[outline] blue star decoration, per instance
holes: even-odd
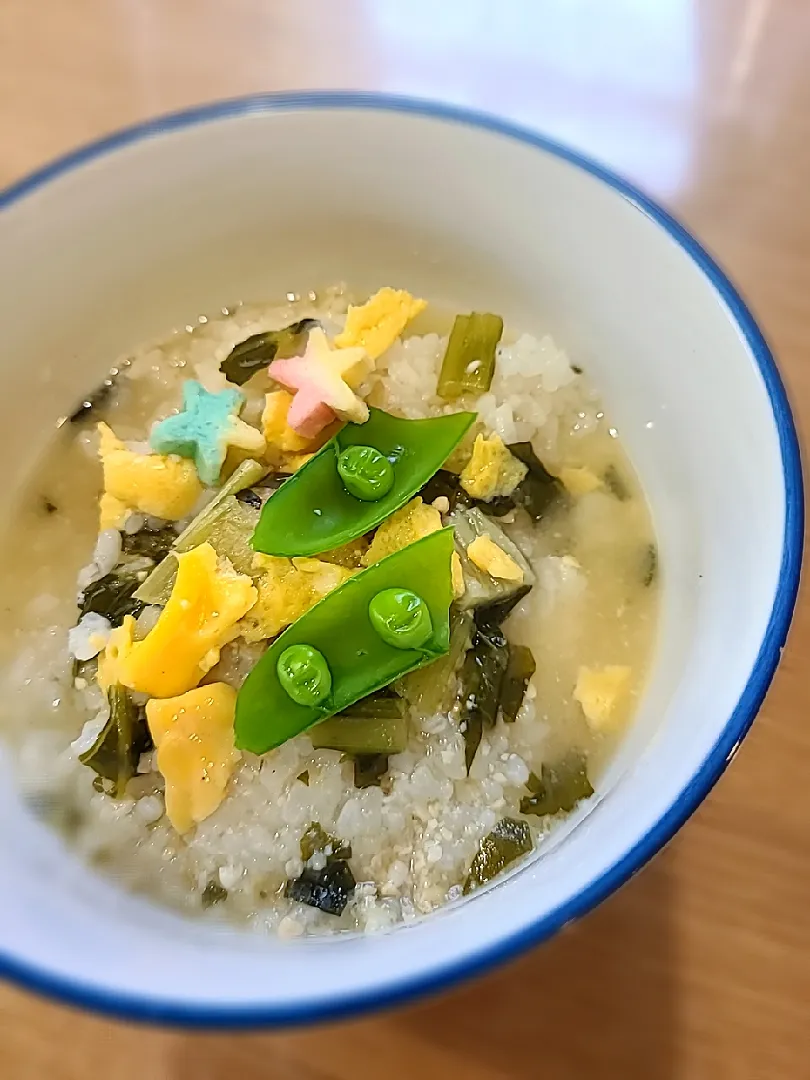
[[[246,397],[237,389],[230,388],[214,393],[208,391],[196,380],[187,380],[183,387],[183,406],[181,412],[156,423],[151,432],[150,445],[159,454],[172,454],[193,460],[202,484],[216,487],[229,445],[252,453],[261,454],[265,448],[264,435],[237,417]]]

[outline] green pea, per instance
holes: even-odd
[[[310,706],[318,705],[329,695],[332,684],[332,676],[326,660],[321,652],[311,646],[303,644],[289,646],[280,656],[277,662],[277,673],[281,685],[289,697],[299,705]]]
[[[429,609],[424,600],[414,592],[405,589],[391,588],[377,593],[369,603],[369,617],[375,631],[384,642],[396,648],[405,649],[419,648],[430,638],[433,628]]]
[[[344,450],[338,457],[337,468],[346,490],[360,500],[373,503],[388,494],[394,483],[394,472],[390,461],[379,451],[373,447],[364,445],[353,445]]]

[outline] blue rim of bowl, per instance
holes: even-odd
[[[522,930],[485,949],[433,971],[333,1001],[290,1007],[274,1005],[192,1005],[109,991],[58,976],[10,956],[0,954],[0,975],[37,992],[117,1018],[190,1027],[242,1028],[295,1026],[352,1016],[442,990],[505,961],[552,936],[565,925],[588,912],[622,885],[668,842],[700,804],[728,765],[758,712],[777,667],[791,621],[799,586],[804,528],[804,504],[800,448],[787,394],[769,347],[748,307],[717,263],[677,220],[634,186],[590,158],[540,134],[485,113],[421,99],[365,92],[316,91],[261,94],[203,105],[130,127],[69,153],[0,192],[0,212],[55,179],[104,156],[141,141],[204,124],[267,111],[351,109],[404,113],[469,127],[509,138],[562,159],[608,185],[669,234],[706,276],[727,307],[758,366],[770,400],[779,440],[784,476],[786,515],[780,574],[771,615],[753,668],[735,709],[703,763],[666,812],[622,856],[581,891]]]

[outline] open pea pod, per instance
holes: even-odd
[[[474,421],[476,413],[463,412],[422,420],[402,419],[373,408],[366,424],[348,423],[267,500],[252,542],[257,551],[276,556],[313,556],[342,545],[371,530],[411,498],[442,465]]]
[[[235,718],[236,746],[261,755],[324,719],[344,709],[410,671],[429,663],[449,651],[449,608],[453,598],[451,560],[454,547],[451,527],[431,534],[398,551],[354,576],[318,603],[276,638],[250,673],[238,694]],[[406,596],[421,603],[404,610],[386,605],[392,596]],[[396,645],[390,643],[400,630],[406,631]]]

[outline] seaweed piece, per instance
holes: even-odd
[[[202,893],[201,899],[202,907],[207,909],[227,899],[228,895],[228,891],[215,879],[210,879],[206,885]]]
[[[298,878],[287,882],[285,889],[285,897],[318,909],[328,914],[338,916],[342,914],[356,886],[356,881],[348,863],[342,860],[334,860],[318,872],[306,867]]]
[[[269,331],[254,334],[236,345],[220,366],[220,370],[232,384],[241,386],[260,370],[266,367],[276,358],[295,356],[304,343],[305,337],[311,329],[319,325],[318,320],[311,318],[305,318],[281,330]]]
[[[119,626],[126,615],[138,616],[145,606],[142,602],[136,599],[134,595],[140,584],[137,576],[119,574],[114,571],[85,587],[79,603],[80,617],[92,611],[107,618],[114,627]]]
[[[627,501],[630,497],[630,491],[626,482],[615,465],[611,464],[605,469],[602,479],[607,490],[616,498],[620,501]]]
[[[536,664],[531,650],[525,646],[517,646],[509,644],[509,657],[502,686],[501,697],[501,712],[504,721],[508,723],[514,722],[521,707],[530,681],[536,670]]]
[[[642,584],[646,587],[650,587],[655,581],[658,575],[658,570],[659,564],[657,546],[653,543],[649,543],[644,550],[641,567],[641,576]]]
[[[553,506],[565,496],[565,490],[560,480],[549,472],[537,456],[530,442],[521,442],[508,445],[510,452],[527,466],[528,470],[527,474],[510,497],[529,514],[533,521],[537,521]]]
[[[584,370],[580,365],[576,364],[570,364],[571,369],[575,375],[582,375]]]
[[[490,833],[483,838],[473,859],[463,889],[465,895],[493,879],[515,860],[532,851],[533,845],[530,829],[528,823],[507,817],[498,822]]]
[[[501,626],[517,605],[531,591],[532,585],[524,584],[517,589],[512,595],[490,604],[482,606],[476,609],[475,614],[476,623]]]
[[[354,757],[354,784],[356,788],[365,788],[371,786],[379,786],[389,767],[389,754],[360,754]]]
[[[570,811],[583,799],[588,798],[595,793],[587,774],[587,762],[584,756],[576,752],[571,752],[559,762],[550,766],[543,764],[539,779],[534,773],[530,774],[527,786],[531,794],[521,799],[520,812],[525,815],[544,816]]]
[[[142,529],[133,534],[122,533],[122,553],[126,555],[146,556],[157,562],[163,559],[177,539],[177,534],[172,526],[166,525],[157,530]]]
[[[447,400],[454,399],[467,392],[482,393],[488,390],[491,384],[495,368],[496,350],[503,332],[503,320],[499,315],[475,313],[456,316],[450,335],[438,379],[437,394]]]
[[[470,498],[461,486],[459,476],[447,469],[440,469],[427,482],[419,492],[424,503],[429,504],[439,497],[447,497],[451,511],[458,505],[469,506],[471,502]]]
[[[285,897],[319,909],[330,914],[341,915],[357,884],[347,861],[351,858],[351,848],[325,832],[318,822],[312,822],[301,838],[300,847],[302,859],[306,865],[318,851],[326,857],[326,865],[318,871],[307,865],[297,879],[287,881],[285,888]]]
[[[122,796],[128,780],[135,775],[140,755],[152,746],[144,709],[135,706],[128,690],[120,685],[112,685],[107,694],[110,710],[109,718],[93,745],[78,757],[81,763],[91,768],[101,779],[110,781],[112,785],[111,794],[117,798]]]
[[[306,786],[309,786],[309,774],[308,770],[303,770],[296,778]]]
[[[261,510],[263,504],[261,496],[253,489],[250,488],[238,493],[236,497],[239,502],[256,510]]]
[[[495,625],[476,626],[470,649],[465,658],[460,677],[460,703],[459,726],[465,741],[465,761],[468,774],[481,740],[484,728],[491,729],[496,723],[502,684],[508,661],[508,644],[500,629]]]
[[[97,388],[84,398],[68,416],[68,421],[72,424],[80,424],[93,419],[100,409],[109,403],[115,388],[115,379],[109,375]]]
[[[45,514],[49,516],[57,513],[58,509],[57,505],[50,500],[47,496],[43,496],[41,503],[42,508]]]

